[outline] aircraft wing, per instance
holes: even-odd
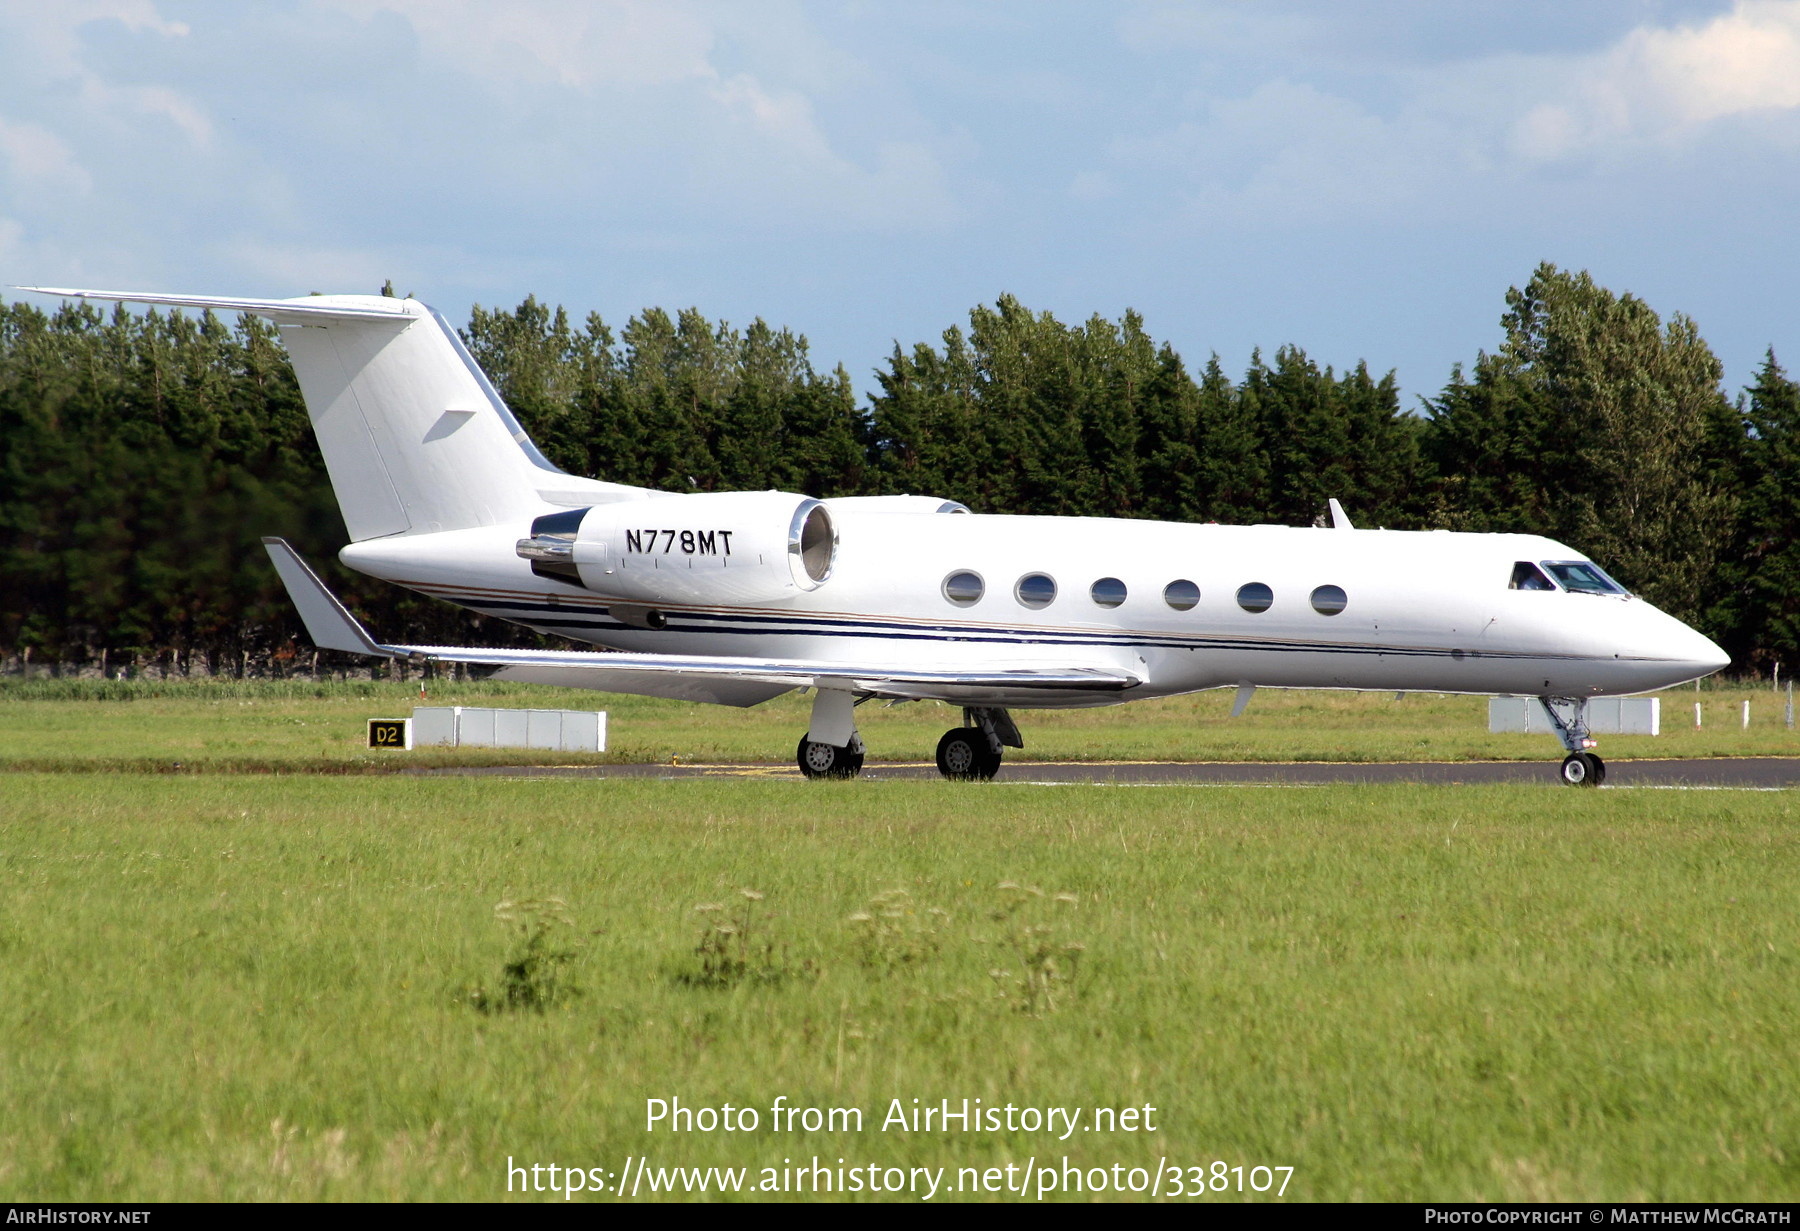
[[[264,538],[265,545],[316,646],[377,657],[464,664],[491,678],[744,706],[754,705],[796,688],[834,688],[877,697],[967,704],[1028,706],[1045,703],[1052,694],[1092,693],[1097,700],[1135,688],[1142,678],[1118,668],[1061,663],[1023,664],[979,670],[922,668],[914,665],[640,653],[510,649],[377,643],[284,539]]]

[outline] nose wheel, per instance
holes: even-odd
[[[1587,721],[1587,700],[1583,698],[1563,698],[1540,696],[1539,701],[1568,753],[1560,768],[1560,780],[1567,785],[1597,787],[1606,780],[1606,766],[1598,755],[1589,750],[1595,746]]]
[[[1598,756],[1589,751],[1568,755],[1561,765],[1561,778],[1566,785],[1596,787],[1604,783],[1606,776],[1605,762]]]

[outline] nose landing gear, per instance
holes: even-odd
[[[1576,786],[1597,786],[1604,783],[1607,770],[1602,759],[1592,752],[1569,754],[1561,765],[1561,776],[1564,783]]]
[[[1566,785],[1596,787],[1604,783],[1606,776],[1605,762],[1591,750],[1595,745],[1586,722],[1587,700],[1583,698],[1560,698],[1544,696],[1539,698],[1556,729],[1558,736],[1568,753],[1561,765],[1560,778]]]

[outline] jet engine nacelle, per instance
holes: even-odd
[[[830,513],[819,499],[771,491],[672,495],[573,510],[534,519],[531,537],[519,541],[517,554],[531,561],[534,573],[579,585],[605,597],[645,602],[761,603],[816,589],[830,577],[839,541]]]

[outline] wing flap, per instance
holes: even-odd
[[[687,696],[703,681],[732,681],[774,688],[768,697],[793,688],[828,687],[884,698],[992,704],[995,694],[1005,694],[1010,704],[1055,703],[1051,695],[1070,691],[1103,695],[1121,693],[1143,682],[1137,675],[1110,667],[1049,664],[978,670],[920,668],[908,665],[613,652],[515,650],[396,644],[383,651],[434,662],[461,663],[490,671],[493,678],[526,680],[646,695]]]
[[[473,661],[469,668],[479,678],[681,700],[743,708],[754,706],[793,690],[791,685],[739,678],[726,674],[653,673],[631,670],[614,671],[602,666],[585,665],[566,666],[553,663],[515,663],[499,666]]]

